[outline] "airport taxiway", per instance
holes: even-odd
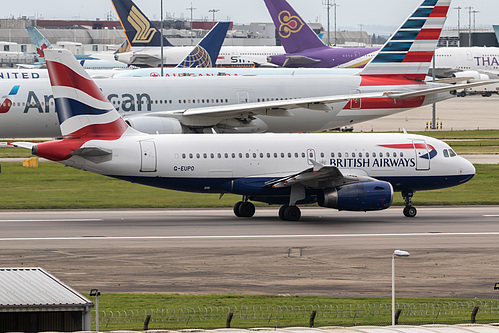
[[[228,293],[390,297],[391,280],[391,255],[395,249],[408,250],[412,256],[397,260],[398,297],[462,297],[495,298],[494,283],[499,281],[499,207],[480,206],[476,207],[420,207],[418,216],[413,219],[403,218],[400,206],[381,212],[362,213],[342,212],[327,209],[305,208],[300,222],[287,222],[277,219],[277,208],[259,209],[253,219],[238,219],[233,216],[231,209],[43,211],[1,211],[0,216],[0,267],[43,267],[77,290],[87,291],[95,287],[104,292]]]

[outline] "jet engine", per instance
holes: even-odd
[[[349,184],[333,188],[324,189],[317,197],[318,204],[322,207],[333,208],[340,210],[355,211],[364,211],[381,210],[390,207],[393,199],[393,189],[390,183],[382,181],[368,181]]]
[[[128,125],[141,132],[149,134],[183,134],[183,128],[181,124],[178,120],[174,118],[162,117],[131,117],[125,119]]]
[[[453,74],[453,77],[460,78],[473,78],[466,81],[469,83],[475,81],[475,80],[480,81],[486,81],[490,79],[490,77],[488,75],[480,73],[477,71],[464,71],[462,72],[457,72]]]

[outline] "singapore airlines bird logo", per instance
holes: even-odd
[[[304,25],[304,23],[298,16],[294,16],[289,13],[289,11],[285,11],[280,12],[278,16],[280,24],[279,31],[279,35],[283,38],[288,38],[293,33],[299,32]]]
[[[146,17],[134,6],[133,6],[127,19],[130,23],[137,31],[132,43],[149,43],[155,35],[156,31],[150,24]]]

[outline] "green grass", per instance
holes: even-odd
[[[189,329],[198,328],[209,329],[225,327],[228,312],[236,310],[230,327],[236,328],[301,326],[308,326],[312,307],[319,308],[329,307],[330,311],[318,311],[314,326],[390,325],[391,321],[391,298],[355,298],[307,297],[251,295],[199,295],[157,294],[112,294],[104,293],[99,298],[100,330],[142,329],[145,316],[153,309],[169,309],[163,312],[163,320],[153,320],[149,325],[149,329]],[[398,324],[409,324],[413,325],[435,323],[469,323],[472,305],[468,305],[460,313],[444,311],[439,315],[434,312],[428,314],[414,313],[410,314],[405,304],[424,306],[441,304],[456,305],[474,301],[466,299],[397,299],[397,303],[403,310]],[[482,323],[497,322],[497,310],[492,310],[482,307],[477,316],[477,322]],[[126,322],[117,322],[109,317],[109,313],[132,313],[131,309],[137,312]],[[246,307],[248,312],[237,311]],[[374,314],[376,308],[381,310]],[[216,316],[210,315],[217,312]]]
[[[9,162],[1,164],[0,183],[0,209],[71,209],[90,208],[94,209],[105,208],[178,208],[211,207],[230,207],[240,200],[240,196],[232,195],[226,195],[219,201],[219,194],[199,194],[173,191],[149,187],[102,176],[63,166],[57,163],[47,162],[40,163],[38,168],[23,168],[21,162]],[[499,192],[495,189],[499,188],[499,165],[476,165],[477,175],[469,182],[453,188],[431,191],[417,192],[413,200],[415,205],[494,205],[499,204]],[[396,192],[394,204],[399,205],[403,204],[400,194]]]

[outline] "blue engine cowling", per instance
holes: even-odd
[[[349,184],[333,188],[324,189],[317,197],[318,204],[322,207],[334,208],[339,210],[356,211],[368,211],[385,209],[390,207],[393,199],[393,189],[390,183],[382,181],[371,181],[367,182],[361,182]]]

